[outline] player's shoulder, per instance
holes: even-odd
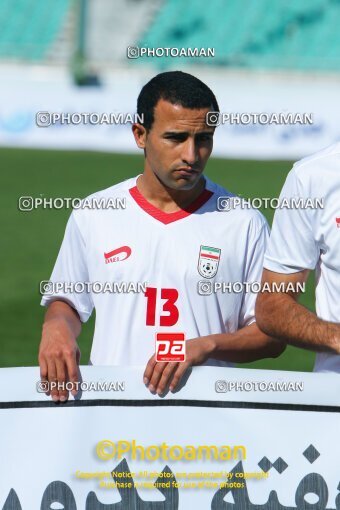
[[[102,214],[113,209],[125,209],[125,206],[128,195],[128,190],[135,186],[137,177],[132,177],[109,187],[95,192],[87,196],[80,201],[77,207],[73,209],[71,216],[82,231],[87,230],[91,225],[98,224],[102,219]]]
[[[117,199],[121,197],[126,196],[128,190],[135,186],[136,181],[136,177],[132,177],[109,187],[95,192],[88,196],[83,199],[85,201],[89,201],[93,199],[106,199],[113,198]]]
[[[317,186],[320,181],[320,178],[326,170],[338,169],[340,150],[340,143],[335,143],[309,156],[303,158],[295,163],[290,173],[294,175],[301,183],[315,183]]]
[[[93,211],[98,210],[114,207],[114,201],[125,200],[128,193],[128,190],[135,186],[136,181],[137,177],[133,177],[123,181],[104,189],[97,191],[85,197],[80,201],[79,206],[76,211],[80,213],[87,210]]]
[[[216,208],[216,212],[221,221],[224,221],[224,215],[228,214],[232,220],[240,223],[244,227],[253,229],[258,232],[264,228],[268,228],[268,224],[263,214],[256,208],[251,206],[247,200],[241,197],[222,186],[206,178],[207,183],[206,188],[214,193],[214,199],[212,207]]]

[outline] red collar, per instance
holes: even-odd
[[[168,224],[186,217],[197,211],[201,207],[210,199],[213,194],[213,192],[209,190],[205,189],[202,192],[187,208],[176,211],[171,213],[167,213],[159,209],[149,202],[145,198],[140,192],[136,186],[132,187],[134,188],[129,189],[130,194],[137,204],[147,213],[156,219],[164,224]]]

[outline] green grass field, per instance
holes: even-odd
[[[37,210],[30,212],[19,212],[18,207],[19,196],[70,197],[82,197],[142,172],[143,166],[142,156],[112,154],[89,152],[77,152],[0,149],[3,182],[1,203],[2,207],[1,221],[2,249],[0,253],[2,279],[1,306],[1,346],[0,367],[37,365],[37,355],[44,310],[40,305],[39,281],[49,279],[60,245],[70,210]],[[291,167],[291,162],[267,162],[211,159],[205,173],[213,180],[234,192],[245,197],[273,197],[278,195],[287,173]],[[241,366],[256,368],[311,371],[315,356],[309,352],[289,347],[279,359],[267,360]],[[94,326],[94,316],[84,327],[78,342],[82,353],[81,363],[87,365]],[[311,280],[301,302],[309,308],[314,310],[313,283]],[[273,211],[263,211],[271,225]]]

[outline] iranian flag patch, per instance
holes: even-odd
[[[200,248],[198,264],[198,271],[201,276],[205,278],[212,278],[216,275],[218,268],[221,252],[222,251],[218,248],[206,246],[201,245]]]

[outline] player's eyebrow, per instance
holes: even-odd
[[[172,136],[177,136],[181,135],[185,136],[189,134],[187,131],[167,131],[163,133],[163,136],[167,136],[165,137]]]
[[[180,138],[190,136],[190,132],[186,131],[167,131],[163,133],[163,137],[168,138],[173,137]],[[210,131],[200,131],[195,134],[196,138],[198,136],[213,136],[214,132],[215,131],[208,130]]]

